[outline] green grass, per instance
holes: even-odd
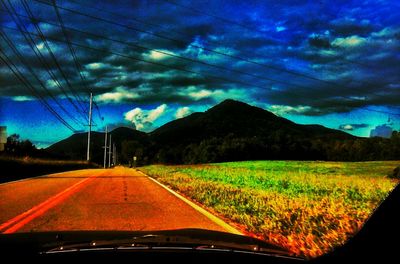
[[[311,257],[322,254],[343,243],[359,229],[371,213],[387,195],[397,182],[385,177],[400,163],[395,161],[373,162],[314,162],[292,161],[248,161],[205,165],[171,166],[156,165],[139,168],[144,172],[169,185],[174,189],[199,202],[226,218],[240,225],[250,234],[285,247],[296,254]]]

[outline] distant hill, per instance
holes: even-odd
[[[87,133],[77,133],[48,147],[46,151],[55,156],[62,158],[66,158],[74,160],[85,160],[87,151]],[[129,128],[125,127],[120,127],[115,129],[110,132],[112,140],[116,145],[119,150],[121,150],[121,143],[124,141],[135,140],[144,142],[148,140],[148,136],[146,133]],[[91,153],[92,161],[101,164],[103,163],[104,145],[105,133],[99,132],[91,132]]]
[[[129,162],[134,155],[143,163],[159,162],[164,163],[195,163],[245,160],[268,159],[330,160],[351,160],[374,159],[381,151],[377,149],[373,153],[370,148],[376,143],[363,138],[359,138],[338,130],[328,128],[318,125],[300,125],[260,108],[237,101],[231,100],[226,100],[202,113],[194,113],[186,117],[172,121],[149,133],[141,132],[133,129],[121,127],[111,131],[112,139],[116,144],[121,162]],[[59,155],[73,159],[84,159],[86,155],[87,132],[74,135],[51,146],[46,150],[55,155]],[[104,133],[94,132],[92,136],[92,160],[101,164],[103,159]],[[366,154],[362,151],[371,152]]]

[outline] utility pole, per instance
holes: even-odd
[[[90,98],[89,115],[89,120],[88,127],[89,125],[88,135],[87,152],[87,161],[90,161],[90,139],[91,135],[92,119],[92,93],[90,93]]]
[[[110,134],[109,149],[109,155],[108,162],[108,166],[111,167],[111,159],[112,147],[111,149],[112,145],[111,146],[112,141],[111,139],[112,135]]]
[[[113,161],[114,167],[116,164],[116,147],[114,142],[113,144]]]
[[[105,133],[105,137],[104,152],[104,168],[106,168],[106,164],[107,150],[107,137],[108,137],[107,133],[107,129],[108,129],[106,125]]]
[[[117,151],[117,147],[115,144],[114,157],[115,159],[114,164],[116,165],[118,160]]]

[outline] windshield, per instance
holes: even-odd
[[[58,231],[147,231],[176,230],[192,228],[225,232],[257,238],[302,257],[317,257],[343,244],[356,234],[378,206],[398,183],[400,152],[400,74],[399,47],[400,34],[398,4],[394,1],[213,1],[148,0],[138,1],[91,1],[7,0],[0,3],[0,165],[0,232],[4,234]]]

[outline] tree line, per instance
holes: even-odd
[[[213,137],[196,142],[185,144],[166,144],[160,145],[156,143],[141,142],[133,140],[121,142],[121,163],[127,163],[131,162],[133,155],[137,157],[137,165],[142,165],[152,163],[179,164],[187,164],[221,162],[231,161],[252,160],[261,160],[265,159],[278,160],[282,159],[289,160],[318,160],[341,161],[359,161],[382,160],[400,160],[400,132],[394,131],[390,138],[372,137],[374,138],[361,138],[334,140],[330,140],[326,138],[298,138],[294,136],[286,135],[281,137],[274,135],[267,137],[237,137],[233,134],[229,134],[223,137]]]
[[[3,153],[0,153],[1,154],[5,156],[12,157],[23,157],[46,158],[53,158],[52,155],[41,149],[37,149],[35,145],[29,140],[22,140],[18,134],[13,134],[7,137],[7,141],[5,144]]]
[[[232,133],[222,137],[210,137],[197,142],[181,143],[177,142],[169,143],[159,143],[151,141],[128,140],[122,141],[118,151],[119,163],[133,165],[133,156],[137,158],[134,165],[139,166],[153,163],[176,164],[190,164],[250,160],[312,160],[347,161],[394,160],[400,160],[400,132],[394,130],[390,138],[383,138],[379,137],[328,140],[328,138],[311,138],[298,137],[288,134],[272,134],[265,137],[256,136],[248,137],[237,137]],[[3,155],[19,157],[28,156],[42,158],[53,158],[46,150],[38,149],[28,140],[21,140],[18,134],[8,136]]]

